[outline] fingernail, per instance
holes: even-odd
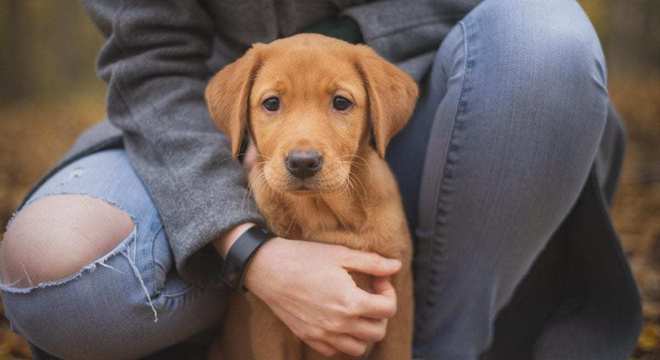
[[[388,264],[389,262],[390,266],[395,267],[397,268],[401,266],[401,262],[399,260],[395,259],[388,259]]]

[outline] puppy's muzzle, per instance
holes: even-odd
[[[285,158],[285,166],[291,175],[302,180],[313,176],[321,170],[323,161],[321,154],[315,150],[291,150]]]

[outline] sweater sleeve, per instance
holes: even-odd
[[[244,172],[240,164],[232,159],[228,139],[215,128],[210,119],[203,95],[210,74],[206,63],[210,56],[213,38],[213,22],[199,2],[194,0],[84,0],[86,8],[106,39],[98,59],[98,74],[108,85],[107,109],[109,121],[122,131],[125,149],[136,172],[144,183],[158,211],[172,250],[177,268],[184,279],[199,285],[206,285],[221,265],[221,259],[209,244],[226,231],[241,223],[252,222],[263,224],[263,220],[247,190]]]

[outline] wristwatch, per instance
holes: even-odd
[[[254,225],[237,238],[230,248],[225,259],[221,274],[221,279],[226,285],[235,290],[246,291],[244,287],[244,281],[245,271],[251,259],[259,247],[276,235],[264,228]]]

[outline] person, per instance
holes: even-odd
[[[420,84],[422,95],[409,125],[394,139],[386,157],[399,182],[415,248],[415,359],[624,359],[632,352],[641,323],[639,296],[607,212],[620,169],[624,140],[620,121],[608,98],[605,61],[596,33],[577,1],[508,0],[326,1],[147,1],[85,0],[85,6],[107,40],[99,55],[98,73],[108,84],[108,119],[82,135],[66,158],[33,190],[8,226],[1,249],[3,305],[14,330],[27,338],[37,358],[94,359],[140,358],[198,338],[222,319],[231,289],[217,279],[228,251],[249,226],[266,226],[248,193],[242,164],[231,159],[227,138],[213,127],[202,96],[210,75],[240,56],[250,45],[310,30],[365,43],[412,75]],[[304,342],[325,354],[362,351],[368,341],[382,335],[387,316],[366,317],[377,305],[394,301],[388,292],[369,294],[357,289],[346,274],[348,269],[379,276],[396,273],[398,264],[376,255],[297,239],[273,238],[260,247],[245,270],[245,287],[267,303]]]

